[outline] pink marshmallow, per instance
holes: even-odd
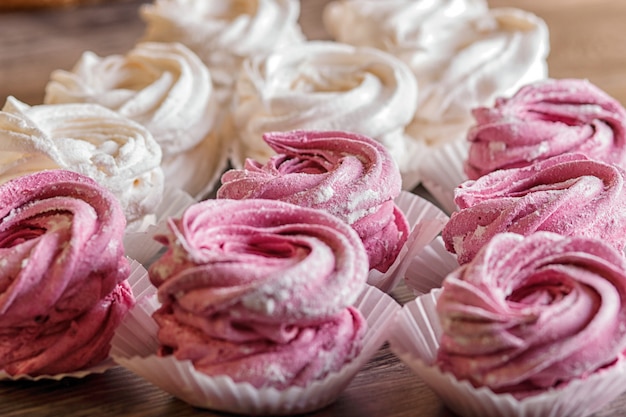
[[[460,264],[470,261],[480,249],[497,233],[510,232],[527,235],[537,231],[549,231],[565,235],[573,235],[589,237],[600,237],[621,251],[626,244],[626,192],[624,188],[624,171],[615,166],[588,159],[581,154],[564,154],[521,168],[495,171],[474,181],[470,180],[460,185],[455,191],[455,201],[459,210],[454,212],[441,233],[447,249],[456,254]]]
[[[161,354],[174,354],[178,360],[192,360],[196,369],[209,375],[227,375],[238,382],[247,381],[257,387],[272,386],[279,389],[294,385],[303,386],[340,368],[358,354],[367,324],[361,314],[350,306],[364,287],[367,277],[367,257],[362,243],[355,231],[339,219],[323,211],[298,206],[280,201],[253,199],[240,200],[218,199],[194,204],[185,211],[180,219],[170,219],[170,233],[159,237],[168,247],[167,252],[150,267],[149,273],[162,305],[153,315],[159,326],[158,337],[161,343]]]
[[[72,372],[95,364],[107,358],[114,330],[126,312],[134,303],[134,298],[124,282],[129,273],[129,264],[124,255],[122,239],[126,223],[122,209],[117,199],[108,191],[86,176],[68,170],[43,171],[14,179],[0,186],[0,310],[0,368],[11,375],[22,374],[36,375]]]
[[[294,131],[267,133],[263,138],[277,154],[264,165],[249,159],[242,170],[230,170],[223,175],[221,188],[217,192],[218,198],[244,199],[255,198],[279,200],[305,207],[321,209],[338,217],[353,227],[362,239],[369,257],[370,268],[385,272],[392,265],[408,236],[409,228],[406,218],[393,201],[401,192],[401,178],[398,168],[388,152],[379,142],[355,133],[332,131]]]
[[[526,237],[511,233],[498,234],[483,248],[475,258],[446,277],[437,305],[443,331],[437,362],[443,371],[449,371],[459,379],[468,380],[476,386],[486,386],[497,392],[509,392],[520,398],[560,386],[574,379],[584,378],[621,358],[626,346],[626,263],[622,254],[599,239],[557,235],[549,232],[539,232]]]
[[[464,167],[468,178],[474,179],[496,170],[520,167],[554,156],[569,152],[581,153],[593,159],[616,164],[626,169],[626,111],[619,102],[586,80],[578,79],[550,79],[522,87],[513,97],[497,99],[495,106],[477,108],[472,112],[477,123],[467,132],[470,144],[469,155]]]

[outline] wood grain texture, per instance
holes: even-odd
[[[0,106],[10,94],[30,104],[40,104],[50,73],[57,68],[70,69],[85,49],[101,54],[124,53],[132,47],[141,36],[144,27],[136,12],[142,0],[117,0],[79,7],[22,12],[0,13]],[[550,74],[557,78],[570,77],[587,78],[626,104],[626,0],[490,0],[491,7],[519,7],[534,12],[546,20],[551,32]],[[94,375],[79,380],[69,379],[58,382],[0,382],[0,416],[52,416],[75,417],[90,416],[141,417],[218,416],[223,414],[194,408],[158,389],[123,368],[116,368],[101,375]],[[405,366],[384,346],[356,377],[336,403],[312,415],[322,417],[346,416],[433,417],[453,416],[427,386]],[[301,26],[310,39],[329,39],[321,23],[322,8],[329,0],[301,0]],[[594,416],[599,417],[626,415],[626,393]],[[399,287],[393,294],[401,303],[410,300],[411,296],[405,287]]]

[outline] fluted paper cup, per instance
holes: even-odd
[[[179,217],[187,207],[196,202],[190,195],[183,191],[178,189],[167,188],[164,193],[162,201],[155,214],[154,223],[149,225],[138,231],[126,232],[124,239],[125,252],[127,256],[139,262],[146,267],[151,264],[164,248],[162,244],[154,240],[153,236],[167,232],[167,219],[170,217]]]
[[[486,387],[475,387],[466,380],[458,380],[450,373],[442,372],[435,362],[442,331],[436,310],[437,298],[441,290],[434,290],[405,305],[397,316],[390,342],[391,350],[428,385],[435,393],[439,395],[448,407],[461,417],[558,417],[562,416],[581,417],[590,415],[602,408],[626,390],[626,360],[623,356],[614,364],[592,374],[586,378],[572,381],[558,388],[546,390],[542,393],[519,399],[510,394],[497,394]]]
[[[442,237],[438,236],[412,258],[407,266],[404,276],[406,286],[413,291],[416,296],[428,293],[433,289],[441,287],[444,279],[447,275],[459,267],[456,255],[451,253],[446,249]]]
[[[391,328],[390,323],[401,308],[391,297],[374,287],[368,285],[355,304],[367,320],[368,326],[362,350],[358,356],[344,366],[342,370],[331,374],[304,387],[293,387],[283,390],[272,388],[255,388],[251,384],[234,382],[229,376],[209,376],[195,370],[190,361],[179,361],[173,355],[162,357],[155,355],[159,344],[156,337],[157,327],[151,315],[160,306],[154,290],[146,290],[136,306],[119,328],[113,341],[112,355],[115,361],[158,387],[193,406],[220,411],[250,415],[284,415],[304,413],[319,409],[335,401],[359,370],[375,353],[388,338]]]
[[[75,378],[79,379],[94,374],[100,374],[105,372],[113,367],[117,366],[113,360],[109,358],[97,365],[81,370],[72,372],[55,374],[46,374],[34,376],[28,375],[26,374],[12,375],[0,370],[0,381],[15,381],[22,380],[29,381],[52,380],[60,381],[65,378]]]
[[[437,201],[448,215],[457,210],[457,206],[454,202],[454,189],[468,179],[463,170],[463,165],[468,155],[469,143],[464,140],[458,140],[429,150],[422,160],[421,167],[422,184]]]
[[[403,191],[395,200],[396,205],[405,215],[409,224],[410,233],[406,242],[401,249],[396,259],[389,269],[384,273],[374,269],[369,272],[368,283],[386,292],[393,290],[405,274],[411,260],[427,246],[440,232],[448,220],[447,215],[432,203],[425,199],[409,192]]]

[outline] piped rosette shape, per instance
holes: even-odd
[[[54,170],[35,173],[14,179],[0,186],[0,353],[0,369],[11,376],[68,373],[95,365],[107,358],[115,329],[135,300],[125,280],[131,271],[122,244],[125,222],[122,209],[114,196],[88,177],[70,171]]]
[[[623,250],[626,243],[626,218],[624,212],[626,193],[624,189],[624,171],[616,166],[589,159],[579,154],[565,154],[544,160],[523,168],[495,171],[476,180],[468,180],[457,188],[455,200],[459,210],[453,214],[443,230],[442,235],[446,248],[457,255],[459,265],[471,260],[481,248],[498,233],[509,232],[528,235],[536,231],[549,231],[564,235],[574,235],[588,237],[600,237],[618,250]]]
[[[163,192],[163,173],[160,165],[162,154],[160,147],[151,134],[143,126],[100,105],[89,103],[77,103],[29,106],[10,96],[0,113],[0,184],[15,177],[48,169],[62,169],[74,171],[92,178],[115,195],[122,205],[129,229],[137,230],[155,213]]]
[[[201,196],[214,186],[225,166],[227,153],[218,134],[219,125],[217,101],[208,69],[194,53],[180,43],[146,42],[138,44],[125,55],[110,55],[102,58],[91,52],[85,52],[71,71],[57,70],[53,72],[47,85],[44,100],[45,104],[76,103],[97,103],[141,124],[148,129],[161,148],[163,155],[161,164],[166,178],[166,184],[174,188],[181,188],[193,196]]]
[[[250,59],[244,63],[233,102],[233,122],[236,137],[233,141],[232,163],[234,167],[241,168],[246,158],[252,158],[264,164],[272,155],[272,149],[261,139],[265,132],[301,130],[341,130],[362,134],[380,142],[387,148],[403,173],[416,162],[420,155],[416,145],[405,134],[405,128],[413,116],[417,102],[418,86],[409,68],[402,62],[388,53],[371,48],[360,48],[333,42],[314,41],[277,50],[271,54]]]
[[[549,33],[545,22],[534,14],[515,8],[489,8],[485,1],[475,0],[411,1],[338,0],[329,3],[325,10],[324,21],[327,30],[337,41],[365,47],[378,48],[398,58],[411,68],[419,87],[418,103],[411,122],[406,128],[406,134],[415,142],[423,155],[419,160],[414,157],[412,167],[403,170],[405,189],[411,189],[420,181],[447,210],[452,204],[452,189],[466,179],[463,169],[463,162],[467,156],[466,132],[473,122],[471,111],[474,107],[491,105],[497,97],[514,93],[522,85],[545,78],[547,74],[546,58],[549,50]]]
[[[279,200],[305,207],[323,210],[336,216],[354,228],[364,243],[368,255],[370,269],[387,270],[395,260],[409,234],[409,228],[406,218],[393,200],[401,193],[401,178],[397,166],[383,145],[364,136],[353,133],[335,131],[295,131],[266,133],[262,138],[276,153],[265,165],[248,158],[243,169],[227,171],[222,177],[222,184],[217,193],[217,198],[242,199],[266,199]]]
[[[291,44],[304,42],[304,37],[298,23],[300,11],[300,2],[296,0],[156,0],[151,3],[143,5],[140,9],[140,15],[146,23],[146,29],[143,40],[154,42],[175,42],[182,43],[197,54],[210,70],[220,104],[228,107],[242,61],[251,56],[262,55]]]
[[[452,372],[459,380],[469,380],[474,386],[485,386],[496,392],[508,392],[519,398],[542,393],[551,388],[559,388],[574,380],[585,379],[623,360],[623,353],[626,348],[626,264],[622,254],[601,240],[540,232],[526,237],[511,233],[501,234],[493,238],[472,261],[447,276],[436,306],[443,332],[436,362],[444,372]]]
[[[465,173],[472,180],[495,170],[525,166],[537,161],[568,152],[582,153],[590,158],[626,167],[626,110],[619,102],[585,79],[551,79],[545,81],[526,85],[510,98],[503,97],[496,100],[493,106],[474,109],[475,125],[469,130],[468,137],[470,144],[469,154],[465,166]]]
[[[336,0],[328,2],[323,11],[323,22],[325,27],[335,40],[353,45],[374,47],[392,52],[402,50],[406,52],[431,47],[440,39],[451,34],[449,32],[454,23],[484,14],[488,9],[487,0],[441,0],[436,2],[425,0],[401,0],[387,1],[365,0]]]
[[[150,280],[158,289],[158,298],[162,305],[153,315],[159,326],[158,335],[162,355],[173,354],[178,360],[191,360],[197,370],[210,376],[227,375],[237,382],[248,382],[257,388],[303,386],[341,368],[358,354],[367,325],[359,311],[351,306],[363,289],[367,275],[367,256],[357,235],[349,226],[337,218],[322,211],[271,200],[208,200],[190,206],[179,219],[169,220],[170,233],[162,237],[168,247],[167,251],[149,270]]]

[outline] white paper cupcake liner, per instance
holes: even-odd
[[[113,342],[111,354],[115,361],[167,392],[194,406],[220,411],[252,415],[283,415],[304,413],[319,409],[335,401],[363,365],[380,347],[388,339],[391,328],[389,324],[400,310],[399,304],[389,296],[374,287],[367,286],[354,305],[362,312],[368,323],[368,328],[361,353],[340,371],[332,374],[305,387],[292,387],[282,391],[272,388],[257,389],[248,383],[237,383],[227,376],[211,377],[195,370],[190,361],[179,361],[172,356],[160,357],[155,354],[158,346],[156,335],[157,326],[150,315],[160,306],[155,294],[144,296],[119,327]]]
[[[142,264],[135,260],[131,260],[131,272],[127,280],[127,281],[131,288],[132,293],[136,300],[138,302],[146,296],[150,296],[156,293],[156,287],[153,286],[149,279],[148,272]]]
[[[448,218],[439,208],[427,200],[409,192],[402,191],[395,201],[396,205],[405,215],[409,224],[410,234],[394,262],[385,273],[375,270],[369,271],[368,283],[386,292],[392,291],[405,274],[412,258],[426,247],[439,233],[447,222]]]
[[[103,373],[118,365],[111,359],[109,358],[99,364],[83,370],[65,373],[53,374],[48,374],[32,376],[26,374],[14,375],[14,376],[0,370],[0,381],[17,381],[21,380],[28,381],[53,380],[59,381],[65,378],[74,378],[79,379],[90,375]]]
[[[458,209],[454,201],[454,192],[455,188],[468,179],[463,170],[463,165],[468,155],[469,143],[464,140],[459,140],[434,148],[430,149],[422,160],[421,168],[422,184],[433,196],[448,215]]]
[[[441,236],[438,236],[433,240],[410,260],[404,276],[406,286],[416,295],[426,294],[432,289],[441,287],[443,281],[446,276],[459,267],[456,255],[449,252],[446,248]]]
[[[171,216],[175,216],[180,214],[190,205],[196,202],[196,200],[183,190],[169,188],[164,191],[163,199],[156,212],[157,219],[157,223],[161,222]]]
[[[46,374],[34,376],[25,374],[11,375],[4,371],[0,370],[0,381],[12,381],[25,380],[29,381],[52,380],[60,381],[65,378],[75,378],[79,379],[94,374],[101,374],[118,365],[109,357],[98,364],[88,368],[71,372],[55,374]],[[146,286],[147,276],[147,272],[143,266],[136,261],[130,260],[131,271],[129,276],[128,281],[132,288],[134,282],[139,283],[138,290],[142,289]],[[132,293],[135,294],[135,289]]]
[[[565,386],[519,400],[508,394],[497,394],[485,387],[476,388],[467,381],[457,380],[452,374],[443,372],[434,364],[442,331],[435,308],[440,290],[434,290],[405,305],[396,317],[394,329],[389,341],[391,350],[408,366],[457,414],[464,417],[558,417],[562,416],[575,417],[587,416],[599,410],[626,390],[626,358],[622,358],[615,364],[584,379],[572,381]]]
[[[136,260],[147,267],[151,264],[164,247],[158,242],[153,239],[155,235],[167,232],[167,219],[170,217],[179,217],[187,207],[196,202],[190,195],[181,190],[177,189],[167,188],[164,193],[162,202],[159,206],[155,215],[155,222],[140,231],[136,231],[126,232],[124,239],[125,252],[128,257]]]

